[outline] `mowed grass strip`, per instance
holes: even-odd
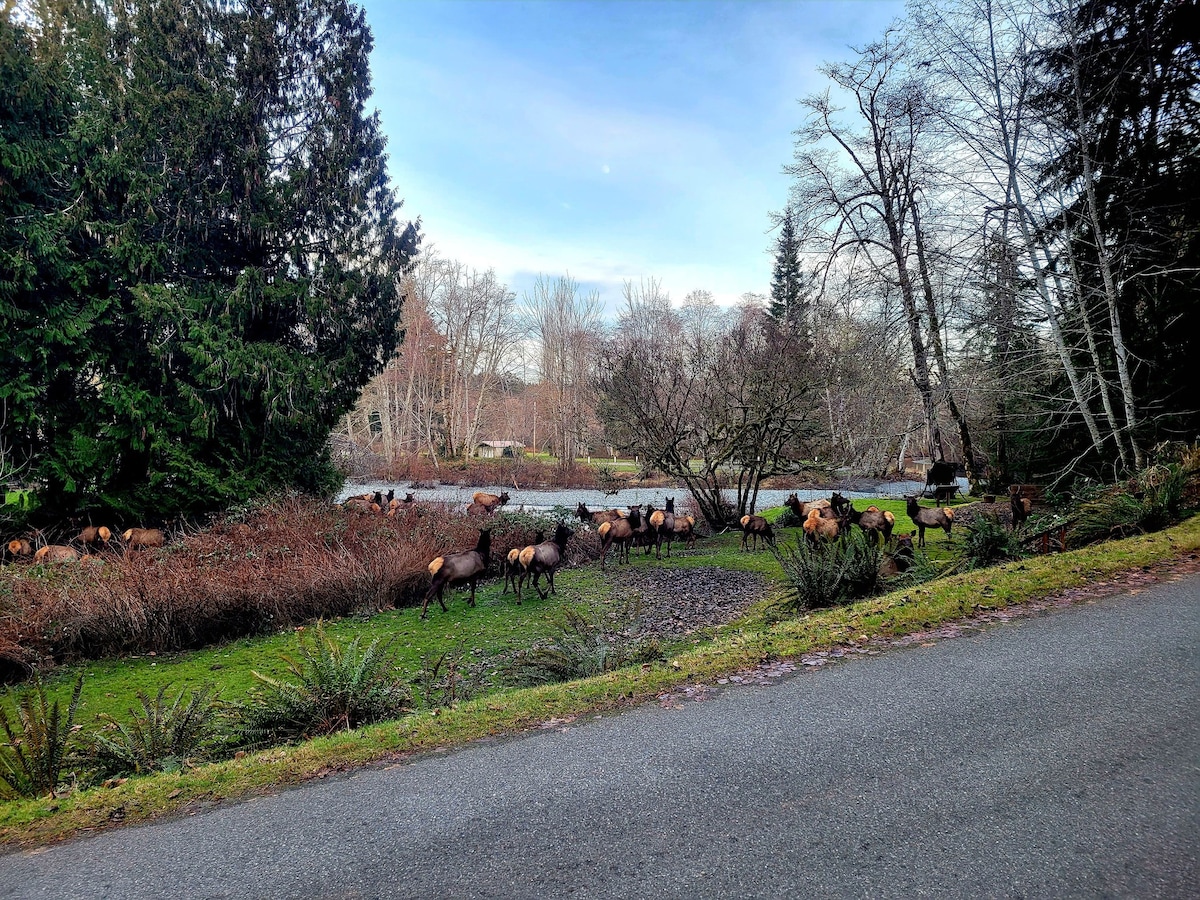
[[[585,680],[489,695],[446,709],[418,712],[401,720],[292,746],[272,749],[177,774],[132,779],[116,787],[92,789],[60,799],[14,801],[0,806],[0,842],[36,846],[121,822],[145,821],[158,815],[258,793],[279,785],[294,784],[329,772],[470,741],[490,735],[516,733],[552,719],[608,710],[644,700],[686,682],[703,682],[773,659],[788,659],[864,637],[904,634],[954,620],[973,612],[1039,599],[1200,549],[1200,516],[1171,529],[1055,556],[1028,559],[794,619],[766,623],[756,611],[702,645],[678,653],[663,663],[631,668]],[[717,546],[710,557],[687,556],[672,563],[684,567],[738,554],[735,534],[712,539]],[[754,554],[763,573],[776,568],[769,555]],[[414,623],[415,611],[399,613]],[[590,569],[579,572],[583,578],[591,577]],[[559,591],[570,594],[564,581]]]

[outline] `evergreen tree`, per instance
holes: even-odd
[[[799,254],[799,242],[796,234],[794,210],[789,206],[785,210],[781,218],[779,235],[776,241],[775,258],[772,276],[768,312],[771,317],[781,324],[785,323],[796,329],[808,329],[809,301],[808,294],[810,283],[802,269]]]
[[[328,432],[394,350],[401,303],[396,284],[417,249],[417,227],[397,224],[398,203],[388,183],[378,116],[368,113],[370,34],[362,11],[341,0],[289,0],[232,5],[212,0],[148,0],[95,11],[86,3],[62,4],[77,19],[73,49],[83,101],[72,123],[73,138],[88,151],[74,171],[88,276],[79,289],[104,312],[91,317],[80,341],[84,360],[63,383],[46,387],[59,400],[46,408],[36,466],[56,511],[99,506],[138,517],[210,510],[275,487],[329,490],[338,482],[325,448]]]

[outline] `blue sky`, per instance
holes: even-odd
[[[818,64],[846,57],[848,47],[873,41],[903,10],[900,2],[701,2],[483,2],[468,0],[385,2],[369,0],[364,4],[377,42],[371,63],[377,104],[389,142],[390,171],[408,218],[421,217],[426,243],[476,268],[492,268],[520,296],[539,274],[569,274],[615,309],[624,279],[660,278],[676,304],[692,289],[709,290],[724,304],[746,291],[767,292],[771,274],[769,214],[786,203],[788,180],[781,169],[791,158],[792,132],[801,123],[797,98],[824,88]]]

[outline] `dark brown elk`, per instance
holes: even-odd
[[[615,509],[596,511],[590,511],[584,503],[580,502],[577,507],[576,514],[580,521],[589,523],[596,526],[625,517],[625,514]]]
[[[86,548],[104,547],[111,538],[112,534],[110,529],[105,526],[87,526],[81,530],[76,540]]]
[[[468,512],[478,512],[472,508],[477,506],[482,507],[489,513],[493,512],[500,507],[508,503],[510,499],[508,492],[503,492],[499,495],[483,492],[474,492],[472,502],[468,507]]]
[[[881,561],[879,573],[882,577],[889,578],[895,577],[907,571],[915,561],[915,555],[913,545],[913,533],[897,536],[895,550]]]
[[[628,563],[630,550],[636,538],[642,531],[641,505],[630,507],[628,516],[602,523],[597,531],[601,539],[601,569],[605,569],[607,552],[612,545],[617,545],[618,564],[623,561]]]
[[[165,542],[165,533],[159,529],[132,528],[127,530],[121,536],[128,549],[144,549],[162,547]]]
[[[474,607],[477,580],[485,574],[491,559],[491,530],[481,529],[476,548],[456,552],[437,557],[429,563],[428,569],[432,577],[432,581],[422,603],[420,618],[425,619],[429,602],[435,595],[444,612],[448,610],[444,602],[444,590],[447,585],[466,583],[470,586],[469,606]]]
[[[671,557],[671,547],[675,538],[676,528],[676,517],[674,511],[674,498],[667,498],[665,502],[665,508],[661,510],[655,510],[651,515],[649,521],[650,527],[653,532],[657,559],[661,559],[661,548],[665,540],[668,548],[668,557]]]
[[[815,543],[819,540],[830,541],[836,540],[840,531],[838,520],[834,518],[825,518],[822,514],[823,510],[814,508],[810,510],[807,517],[802,526],[805,533],[809,540]]]
[[[510,584],[515,592],[518,577],[521,571],[519,556],[523,547],[513,547],[507,554],[503,564],[505,579],[502,594],[508,594]],[[543,530],[538,530],[529,546],[539,544],[545,541],[545,535]]]
[[[532,576],[533,587],[541,599],[545,599],[550,594],[555,593],[554,575],[564,556],[567,542],[575,533],[563,523],[559,522],[553,540],[525,548],[520,552],[519,560],[522,570],[517,586],[517,603],[521,603],[523,587],[526,577]],[[549,586],[549,593],[542,592],[538,580],[545,573]]]
[[[752,537],[752,548],[756,550],[760,536],[765,545],[774,545],[774,533],[771,525],[764,517],[752,514],[742,516],[739,523],[743,532],[740,549],[746,550],[747,539]]]
[[[1012,516],[1012,526],[1015,531],[1023,525],[1031,513],[1032,505],[1031,499],[1021,496],[1021,487],[1013,484],[1010,488],[1010,505]]]
[[[882,537],[882,543],[886,544],[890,541],[895,522],[895,515],[887,511],[882,511],[872,504],[863,512],[854,509],[852,502],[849,506],[848,519],[851,523],[858,524],[866,536],[874,542],[877,536]]]
[[[796,517],[803,521],[807,519],[811,510],[818,510],[822,517],[828,519],[837,518],[837,513],[831,501],[823,499],[812,501],[800,501],[794,492],[785,501],[785,505],[794,513]]]
[[[917,527],[918,531],[918,547],[925,548],[925,530],[929,527],[941,527],[949,540],[954,518],[954,511],[949,508],[921,508],[915,496],[906,496],[907,514]]]
[[[852,506],[851,501],[838,492],[832,492],[829,502],[835,518],[843,518],[848,514]]]

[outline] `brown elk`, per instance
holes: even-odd
[[[1010,505],[1012,516],[1012,526],[1015,531],[1023,525],[1031,513],[1032,505],[1031,499],[1021,496],[1021,489],[1019,485],[1011,485],[1010,490]]]
[[[47,545],[38,549],[34,555],[34,563],[60,563],[76,561],[80,559],[81,554],[74,548],[62,545]]]
[[[606,567],[606,557],[608,550],[615,543],[617,547],[618,562],[629,562],[629,552],[635,538],[642,530],[641,506],[631,506],[627,516],[600,524],[598,531],[601,541],[601,567],[603,571]]]
[[[881,511],[878,507],[871,505],[864,511],[857,511],[850,502],[848,513],[848,521],[859,526],[867,537],[874,543],[877,536],[882,537],[882,543],[886,544],[890,541],[895,522],[895,515],[887,511]]]
[[[676,517],[674,511],[674,498],[666,498],[664,510],[656,510],[650,515],[649,522],[653,534],[656,551],[656,558],[661,560],[661,548],[665,540],[668,548],[668,559],[671,555],[671,547],[676,535]]]
[[[563,522],[559,522],[552,540],[525,548],[520,552],[519,560],[522,570],[517,586],[517,603],[521,604],[523,585],[527,576],[532,576],[533,587],[541,599],[545,599],[550,594],[555,593],[554,575],[564,556],[567,542],[575,533]],[[550,592],[544,593],[537,582],[544,573],[547,577]]]
[[[694,547],[696,537],[695,528],[696,521],[694,516],[675,515],[674,530],[674,539],[679,540],[685,543],[685,549],[690,550]],[[674,513],[674,502],[672,498],[668,498],[666,507]],[[668,546],[668,555],[670,555],[670,546]]]
[[[165,533],[159,529],[131,528],[122,533],[122,538],[128,549],[145,549],[161,547],[165,544]]]
[[[746,551],[747,538],[752,536],[752,548],[756,550],[760,536],[765,545],[774,545],[774,533],[771,525],[764,517],[752,514],[746,514],[739,521],[743,534],[740,549]]]
[[[420,618],[425,619],[429,602],[435,595],[444,612],[448,611],[443,598],[445,586],[466,582],[470,588],[469,606],[474,607],[477,580],[486,572],[491,560],[491,529],[481,529],[476,548],[456,552],[437,557],[429,563],[428,567],[432,580],[423,600]]]
[[[807,517],[802,526],[807,537],[814,543],[819,540],[831,541],[837,538],[840,530],[838,520],[834,518],[825,518],[822,514],[823,510],[815,508],[810,510]]]
[[[881,561],[879,573],[881,577],[889,578],[894,577],[907,571],[915,561],[915,555],[913,545],[913,533],[897,536],[895,550]]]
[[[9,541],[7,547],[10,555],[17,557],[28,557],[33,555],[34,549],[33,544],[27,539],[21,538]]]
[[[625,514],[616,509],[596,511],[590,511],[584,503],[580,502],[577,507],[576,514],[580,521],[589,523],[596,526],[625,517]]]
[[[523,547],[513,547],[507,554],[502,567],[504,572],[505,578],[502,594],[507,594],[510,586],[516,591],[517,578],[521,571],[519,556]],[[539,544],[545,541],[544,530],[539,529],[536,533],[531,544],[526,546]]]
[[[939,527],[943,529],[949,540],[954,518],[954,511],[948,507],[939,509],[935,508],[921,508],[915,496],[906,496],[907,514],[917,527],[918,531],[918,547],[925,548],[925,531],[927,527]]]
[[[472,502],[467,508],[468,513],[486,512],[490,514],[500,507],[505,505],[510,501],[510,496],[506,491],[498,495],[480,491],[473,494]],[[481,506],[482,510],[477,508]]]
[[[833,519],[837,517],[837,513],[830,500],[820,499],[813,501],[800,501],[794,492],[785,500],[785,504],[801,521],[806,520],[812,510],[817,510],[822,517],[828,519]]]
[[[112,534],[111,530],[105,526],[87,526],[81,530],[76,540],[86,548],[92,548],[98,545],[101,547],[105,546],[111,538]]]
[[[379,514],[383,508],[368,497],[349,497],[341,506],[344,509],[359,513],[372,514]]]

